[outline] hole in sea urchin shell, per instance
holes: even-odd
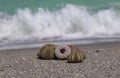
[[[62,54],[65,53],[66,50],[63,48],[61,49],[60,50],[60,51]]]

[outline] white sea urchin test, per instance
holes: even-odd
[[[71,51],[70,47],[65,45],[59,45],[55,50],[55,55],[57,58],[58,59],[65,59],[70,55]]]

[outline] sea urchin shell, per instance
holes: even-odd
[[[71,54],[71,50],[69,46],[63,45],[59,45],[55,50],[55,55],[57,58],[58,59],[65,59]]]
[[[71,54],[69,55],[67,59],[69,63],[75,63],[82,62],[85,58],[85,54],[80,50],[76,47],[74,46],[70,46],[71,50]]]
[[[52,44],[47,44],[43,46],[37,54],[38,59],[39,58],[46,59],[54,59],[55,57],[55,53],[56,45]]]

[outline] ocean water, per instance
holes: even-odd
[[[80,43],[84,44],[85,43],[104,42],[111,41],[120,41],[120,0],[90,0],[92,1],[86,0],[37,0],[0,0],[0,49],[17,48],[33,47],[40,46],[41,44],[54,42],[60,44],[61,42],[65,43],[66,42],[70,43],[75,42],[80,44]],[[80,40],[79,41],[79,42],[76,41]]]

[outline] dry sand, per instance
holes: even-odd
[[[35,55],[38,50],[39,52],[39,48],[28,49],[12,50],[8,50],[0,51],[0,78],[120,78],[120,44],[119,42],[116,42],[112,43],[104,43],[96,44],[82,45],[78,45],[79,48],[84,51],[87,57],[82,63],[67,63],[67,61],[65,60],[44,60],[37,59]]]

